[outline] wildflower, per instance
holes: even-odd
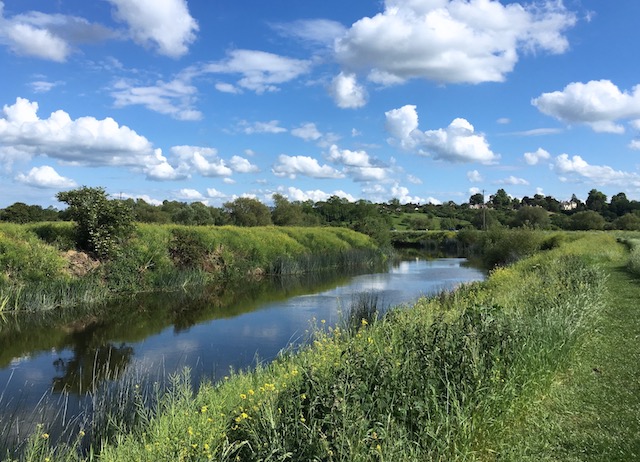
[[[206,413],[208,410],[208,406],[205,405],[201,407],[201,413]]]
[[[255,393],[253,389],[249,389],[248,391],[249,395],[254,395]]]
[[[243,399],[243,400],[247,398],[247,395],[243,393],[240,394],[241,399]]]
[[[368,325],[368,323],[366,319],[362,318],[361,322],[362,326],[364,326]]]
[[[49,439],[49,434],[47,433],[43,433],[42,436],[42,438],[46,440],[47,439]]]
[[[193,433],[193,429],[192,427],[188,427],[188,434],[191,436],[193,436],[194,432]]]
[[[82,430],[79,431],[79,436],[82,437],[86,436],[85,435],[85,432]]]

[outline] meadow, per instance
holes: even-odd
[[[359,304],[342,326],[327,328],[322,320],[316,320],[307,346],[251,371],[231,371],[224,381],[192,387],[188,371],[173,378],[170,388],[157,391],[151,407],[143,406],[133,392],[129,402],[133,411],[125,417],[114,404],[101,438],[89,438],[82,433],[66,445],[50,446],[45,427],[31,437],[21,456],[23,460],[177,461],[216,460],[266,461],[272,460],[372,461],[481,460],[632,460],[638,456],[640,445],[634,411],[640,409],[640,391],[637,383],[638,346],[633,337],[640,331],[634,309],[639,283],[628,270],[629,254],[637,251],[633,241],[625,247],[608,233],[585,233],[566,238],[544,236],[532,255],[493,270],[488,280],[418,301],[413,307],[398,307],[381,315]],[[604,426],[598,421],[605,416],[608,420]],[[616,368],[609,361],[623,363]]]

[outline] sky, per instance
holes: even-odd
[[[534,0],[530,1],[484,0],[272,0],[0,0],[0,209],[16,202],[61,207],[55,193],[83,186],[102,187],[115,198],[139,198],[156,205],[164,200],[199,201],[215,207],[246,195],[270,205],[274,192],[296,201],[322,201],[336,194],[351,201],[434,203],[467,202],[471,195],[485,190],[487,196],[502,188],[515,198],[543,194],[567,201],[574,193],[584,201],[593,187],[610,196],[622,192],[640,201],[640,2],[636,0]]]

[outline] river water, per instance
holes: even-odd
[[[85,394],[99,385],[116,381],[126,373],[164,377],[189,366],[196,384],[202,377],[216,381],[234,370],[250,368],[260,361],[271,361],[284,347],[302,342],[314,321],[325,326],[337,324],[359,294],[366,293],[377,297],[378,306],[387,307],[409,304],[421,296],[451,289],[462,283],[484,279],[482,270],[467,266],[464,259],[448,258],[431,260],[413,257],[393,264],[381,271],[366,274],[328,275],[246,284],[242,287],[204,291],[200,294],[156,294],[117,302],[101,308],[97,313],[38,323],[6,319],[0,325],[0,431],[11,420],[11,430],[21,421],[26,429],[35,421],[59,418],[61,414],[72,413],[81,403]]]

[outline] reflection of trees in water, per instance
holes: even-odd
[[[94,390],[103,382],[109,380],[117,380],[125,370],[133,355],[133,348],[124,344],[117,346],[103,340],[99,334],[99,327],[93,326],[83,331],[73,333],[73,357],[67,360],[60,358],[54,361],[54,366],[58,375],[53,378],[53,390],[58,393],[63,391],[80,395]]]

